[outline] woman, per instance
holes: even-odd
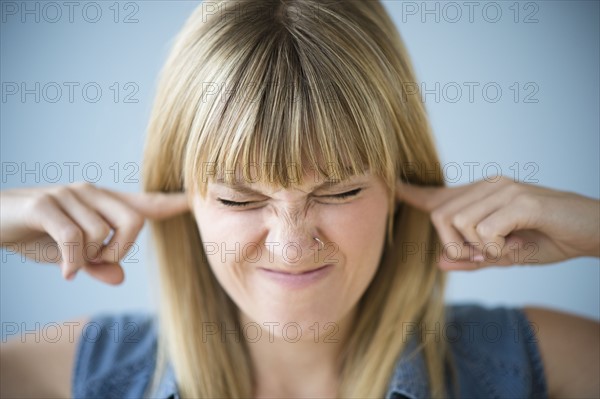
[[[161,307],[158,319],[144,315],[99,315],[76,325],[77,344],[38,348],[36,355],[48,359],[30,363],[21,344],[3,348],[2,366],[18,362],[29,375],[51,364],[62,377],[48,381],[36,380],[40,393],[72,394],[77,397],[107,396],[194,397],[478,397],[598,395],[598,322],[544,309],[485,309],[477,306],[447,307],[443,303],[446,271],[528,263],[552,263],[579,256],[600,256],[598,201],[574,194],[521,184],[504,178],[446,189],[440,173],[425,174],[440,165],[420,97],[406,94],[404,82],[415,82],[407,53],[392,22],[379,2],[247,1],[201,4],[183,28],[164,67],[150,123],[144,161],[144,195],[125,194],[87,185],[2,192],[2,242],[55,241],[63,255],[62,272],[70,280],[79,268],[108,283],[120,283],[124,277],[118,262],[126,253],[109,251],[110,244],[131,243],[149,217],[159,262]],[[97,257],[78,251],[67,257],[70,242],[104,248]],[[467,327],[495,326],[499,334],[467,333]],[[86,325],[98,326],[103,333],[92,339],[84,333]],[[536,257],[524,256],[533,245]],[[73,382],[64,376],[73,368]],[[114,236],[104,243],[112,228]]]

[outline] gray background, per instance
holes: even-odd
[[[599,5],[596,1],[502,2],[474,2],[471,15],[465,3],[387,1],[385,5],[393,17],[407,45],[419,81],[429,94],[424,97],[449,183],[457,186],[498,172],[519,180],[599,198]],[[71,17],[64,3],[27,2],[27,8],[38,13],[24,14],[22,2],[2,2],[1,41],[1,133],[2,189],[88,180],[105,187],[131,192],[139,190],[139,169],[145,132],[158,75],[174,36],[198,1],[90,2],[78,2]],[[102,311],[148,310],[156,305],[146,227],[138,239],[139,249],[124,265],[127,279],[121,286],[108,286],[82,273],[72,283],[62,279],[58,267],[21,260],[20,256],[3,251],[0,272],[2,336],[10,326],[31,329],[38,323],[65,320]],[[489,305],[542,305],[600,319],[599,259],[581,258],[552,265],[485,269],[474,272],[452,272],[448,294],[448,302],[473,301]],[[24,82],[30,90],[39,82],[39,102],[34,94],[10,95],[10,90]],[[57,86],[61,87],[63,95],[54,102]],[[72,99],[67,89],[75,84]],[[470,177],[468,163],[473,163],[473,173]],[[102,94],[97,96],[94,87],[100,87]],[[468,86],[475,87],[470,98]],[[68,164],[74,163],[70,177]]]

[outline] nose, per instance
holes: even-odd
[[[321,245],[314,239],[317,237],[324,242],[324,238],[320,236],[316,221],[315,215],[309,214],[302,209],[294,208],[288,208],[274,215],[269,224],[269,232],[267,236],[265,244],[269,253],[269,260],[271,260],[276,264],[270,266],[289,268],[302,268],[310,265],[314,265],[319,258],[315,253],[321,249]]]

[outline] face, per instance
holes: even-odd
[[[206,198],[195,193],[193,210],[210,266],[220,284],[242,312],[242,318],[256,323],[280,336],[287,323],[297,323],[293,336],[301,330],[300,339],[313,339],[314,322],[318,324],[321,334],[327,322],[336,323],[351,311],[370,283],[378,267],[384,245],[388,210],[387,192],[383,180],[371,173],[352,177],[344,181],[331,182],[305,175],[303,183],[290,188],[272,187],[254,179],[241,179],[233,187],[216,181],[208,183]]]

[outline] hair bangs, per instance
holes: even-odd
[[[349,82],[341,76],[359,76],[358,71],[339,72],[339,63],[327,63],[301,52],[296,41],[301,39],[283,31],[280,36],[268,35],[258,38],[252,52],[247,53],[242,62],[224,63],[214,73],[227,81],[226,97],[220,100],[211,98],[198,106],[199,113],[206,112],[202,120],[208,121],[188,143],[188,156],[184,170],[189,171],[193,188],[205,195],[208,182],[221,181],[231,184],[238,182],[256,183],[287,188],[296,185],[302,185],[306,177],[316,182],[342,180],[369,171],[382,177],[389,183],[394,173],[388,143],[390,135],[380,109],[373,103],[373,97],[365,96],[364,88],[369,82]],[[360,66],[345,63],[346,67],[358,69]]]

